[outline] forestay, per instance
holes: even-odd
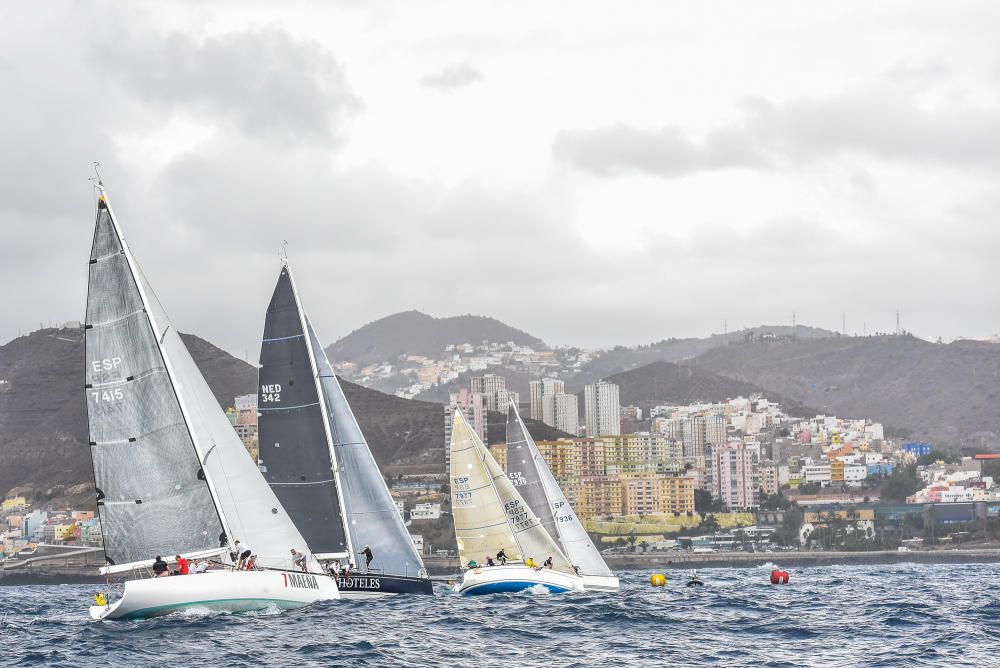
[[[547,513],[552,518],[551,529],[543,523],[552,538],[556,539],[571,563],[580,569],[580,575],[614,576],[605,562],[563,493],[514,406],[509,406],[507,423],[508,475],[517,470],[517,475],[511,477],[513,483],[515,476],[530,482],[531,490],[542,490],[541,506],[530,505],[537,514]],[[537,495],[533,494],[534,503],[539,503]],[[512,447],[516,455],[512,464]],[[519,490],[530,485],[524,484]]]
[[[109,563],[124,566],[160,555],[201,552],[219,547],[223,527],[175,392],[175,387],[156,339],[148,307],[133,263],[103,195],[99,201],[90,261],[85,336],[86,386],[90,440],[105,553]]]
[[[330,430],[349,533],[355,550],[370,546],[375,556],[372,568],[384,573],[411,576],[422,574],[423,564],[405,526],[329,361],[310,322],[306,316],[309,339],[317,366],[321,400],[325,401],[330,423]]]
[[[318,386],[315,378],[302,316],[287,265],[282,267],[267,311],[261,348],[258,393],[258,431],[261,471],[314,553],[327,557],[348,555],[349,550],[338,489]]]

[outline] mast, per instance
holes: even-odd
[[[312,375],[320,406],[330,459],[331,468],[333,472],[347,548],[347,557],[352,566],[355,562],[355,555],[340,476],[340,472],[334,447],[334,442],[330,426],[330,417],[320,381],[320,376],[316,359],[309,337],[309,331],[305,317],[298,294],[293,274],[286,256],[282,259],[282,263],[287,271],[306,347]],[[337,559],[340,554],[322,555]]]
[[[139,294],[147,318],[151,327],[155,344],[165,367],[172,391],[180,409],[187,432],[194,448],[221,525],[225,533],[227,545],[231,548],[233,539],[214,484],[211,477],[205,467],[207,456],[203,451],[196,431],[190,427],[193,423],[190,412],[182,395],[177,388],[175,371],[169,356],[163,348],[163,341],[169,326],[161,332],[146,292],[143,282],[137,279],[138,272],[137,265],[112,209],[103,185],[99,179],[95,187],[100,191],[100,199],[108,209],[109,219],[117,236],[131,276]]]

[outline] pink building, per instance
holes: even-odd
[[[721,500],[727,508],[753,508],[759,505],[758,491],[759,483],[759,474],[753,451],[740,442],[731,442],[726,444],[713,446],[711,457],[712,493],[715,498]]]

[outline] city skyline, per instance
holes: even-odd
[[[334,339],[384,315],[414,308],[440,316],[472,312],[499,318],[553,343],[598,348],[792,321],[841,331],[893,331],[898,308],[904,328],[926,338],[989,337],[999,330],[986,304],[997,303],[1000,289],[992,259],[1000,250],[1000,237],[987,222],[995,204],[999,51],[992,33],[1000,8],[986,2],[946,8],[932,3],[842,4],[808,8],[786,1],[755,7],[723,2],[717,12],[637,2],[631,12],[609,12],[602,3],[513,5],[502,8],[460,3],[295,4],[279,8],[159,4],[156,13],[110,5],[26,7],[0,26],[0,34],[18,58],[0,66],[0,85],[19,93],[5,109],[0,139],[8,170],[0,181],[1,277],[5,284],[0,341],[44,323],[81,318],[86,291],[85,257],[92,220],[91,162],[97,159],[127,236],[176,325],[238,353],[257,348],[268,291],[285,239],[319,329]]]

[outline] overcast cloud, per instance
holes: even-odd
[[[994,306],[1000,303],[1000,157],[1000,9],[994,3],[854,3],[805,7],[796,2],[722,3],[709,12],[692,5],[585,3],[466,3],[295,3],[287,7],[162,3],[155,14],[109,4],[48,3],[21,7],[0,21],[0,87],[8,93],[0,110],[1,342],[45,323],[81,318],[86,294],[86,262],[93,222],[90,162],[101,160],[106,185],[133,249],[175,324],[254,360],[284,238],[312,321],[328,342],[384,315],[415,307],[437,316],[472,313],[494,316],[554,343],[605,347],[791,320],[837,329],[845,312],[849,331],[891,330],[898,307],[906,327],[926,337],[988,336],[1000,331]]]

